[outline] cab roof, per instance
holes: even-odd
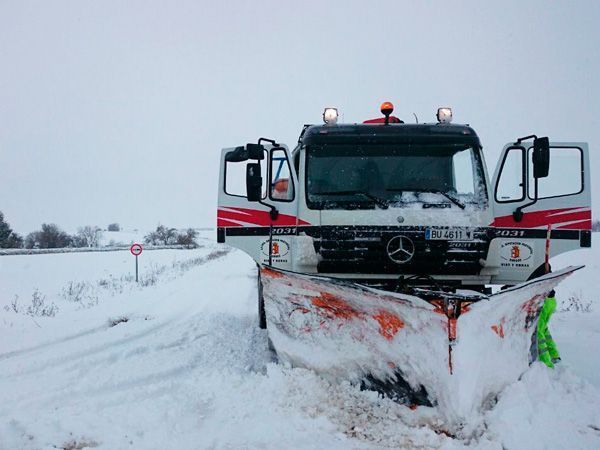
[[[298,141],[298,145],[349,144],[440,144],[444,143],[453,144],[469,144],[480,147],[479,139],[475,131],[468,125],[450,124],[350,124],[326,125],[305,125]]]

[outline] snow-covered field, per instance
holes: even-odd
[[[248,256],[205,239],[197,250],[158,250],[141,254],[139,285],[133,281],[134,258],[127,252],[0,256],[0,449],[78,449],[90,447],[109,449],[372,449],[386,448],[579,449],[600,448],[600,300],[598,292],[600,239],[594,235],[594,250],[571,253],[553,261],[554,269],[582,262],[589,266],[561,284],[557,292],[562,308],[572,310],[555,314],[551,326],[564,360],[554,371],[536,362],[519,380],[504,390],[493,407],[473,417],[469,434],[449,437],[437,409],[420,407],[413,410],[346,383],[329,382],[307,370],[276,365],[268,349],[266,333],[256,327],[256,268]]]

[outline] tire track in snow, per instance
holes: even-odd
[[[250,372],[263,373],[269,359],[265,336],[259,336],[264,333],[255,333],[254,320],[231,320],[228,316],[211,315],[205,317],[206,333],[199,337],[194,337],[176,346],[178,352],[185,354],[188,358],[180,363],[168,368],[156,367],[153,371],[137,376],[131,376],[122,381],[102,383],[98,386],[90,389],[85,387],[80,391],[69,389],[69,396],[75,399],[79,397],[88,400],[93,397],[103,397],[107,395],[118,395],[124,391],[129,391],[136,388],[144,389],[154,384],[157,389],[162,384],[170,384],[176,382],[181,378],[193,378],[202,379],[205,375],[217,372],[222,376],[232,373],[242,374]],[[230,325],[239,326],[241,339],[231,339],[231,331],[228,336],[231,346],[224,345],[225,339],[215,339],[225,325],[230,332]],[[150,355],[156,359],[158,352],[167,352],[171,358],[173,346],[157,345],[145,351],[136,355]],[[106,362],[111,362],[109,357],[98,361],[94,368],[89,368],[88,372],[92,372],[100,367],[107,367]],[[240,342],[248,342],[247,347],[239,347]],[[206,344],[200,348],[194,348],[198,345]],[[259,342],[261,347],[255,347]]]
[[[74,351],[69,347],[61,356],[41,361],[35,356],[44,356],[47,349],[53,347],[50,343],[5,355],[1,379],[7,382],[20,380],[24,378],[32,380],[37,376],[47,377],[59,380],[71,380],[54,387],[50,392],[33,390],[27,399],[21,399],[17,393],[6,403],[13,404],[17,401],[22,408],[36,407],[42,404],[56,404],[66,397],[72,402],[76,402],[80,399],[100,396],[129,390],[136,387],[170,382],[193,371],[205,362],[206,351],[194,352],[190,347],[197,346],[212,333],[211,327],[221,322],[213,320],[213,316],[198,312],[192,315],[183,313],[170,316],[160,324],[133,331],[133,335],[85,348]],[[55,341],[53,350],[65,345],[77,345],[78,339],[82,339],[85,347],[90,336],[95,334],[103,339],[99,332],[130,332],[132,326],[140,326],[139,321],[134,320],[111,328],[99,327]],[[126,365],[135,366],[136,361],[141,364],[150,359],[165,360],[165,367],[151,367],[149,371],[139,376],[122,376],[123,372],[127,374]],[[235,317],[228,330],[239,328],[256,329],[248,318]],[[171,359],[179,353],[183,355],[184,363],[173,365]],[[91,386],[83,381],[91,373],[96,380]],[[220,252],[220,260],[230,252]],[[240,328],[240,320],[249,322]],[[144,346],[137,345],[141,340],[146,342]],[[214,257],[211,262],[216,262]]]
[[[5,353],[0,354],[0,362],[14,357],[26,355],[50,347],[81,338],[101,331],[106,330],[106,325],[104,325],[80,332],[60,339],[54,340],[49,342],[24,349],[20,350],[12,351]]]
[[[25,349],[8,352],[0,355],[0,362],[15,357],[28,355],[50,347],[55,348],[59,345],[98,333],[109,330],[111,327],[106,324],[52,341]],[[135,336],[111,342],[94,349],[72,355],[75,358],[89,354],[100,352],[113,345],[120,345],[136,339],[145,337],[154,330],[150,329]],[[204,261],[197,266],[202,266],[206,264],[220,260],[229,254],[232,249],[221,249],[215,250],[203,257]],[[168,321],[155,326],[156,330],[168,325]]]
[[[269,360],[265,333],[256,328],[254,318],[242,318],[216,314],[200,317],[196,315],[183,320],[165,324],[163,332],[154,336],[141,353],[138,347],[121,347],[118,354],[110,354],[100,358],[80,357],[69,361],[70,366],[53,369],[54,374],[44,374],[55,379],[65,379],[65,382],[50,391],[31,392],[27,399],[17,394],[5,403],[24,409],[29,409],[45,405],[56,405],[68,398],[69,404],[84,404],[95,399],[113,398],[115,404],[122,402],[124,393],[129,399],[147,399],[148,389],[170,393],[168,386],[195,379],[200,383],[204,377],[218,373],[225,378],[232,373],[264,372],[266,364]],[[139,375],[127,373],[132,366],[137,368]],[[144,364],[149,360],[158,361],[160,364]],[[189,338],[181,339],[181,333],[187,334]],[[202,336],[192,335],[200,329]],[[81,382],[76,380],[81,377],[88,379]],[[91,376],[94,382],[89,382]]]
[[[59,357],[50,355],[51,359],[34,361],[34,367],[16,372],[12,375],[17,376],[30,375],[71,363],[75,360],[85,359],[114,348],[143,339],[152,334],[169,325],[171,321],[167,321],[149,328],[142,332],[124,338],[118,339],[90,348],[70,353],[66,353]],[[113,327],[104,325],[62,340],[58,340],[54,346],[49,344],[41,346],[41,348],[27,349],[21,355],[19,352],[11,357],[23,356],[29,357],[33,354],[40,353],[44,357],[44,351],[48,348],[56,348],[56,346],[74,341],[78,339],[103,332],[109,332]],[[1,378],[5,373],[0,376]]]

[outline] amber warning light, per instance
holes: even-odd
[[[368,124],[379,124],[381,123],[386,125],[390,123],[404,123],[396,117],[391,115],[394,109],[394,105],[390,102],[386,102],[381,103],[380,109],[381,113],[385,116],[382,118],[372,119],[364,121],[363,123]]]
[[[393,111],[394,109],[394,107],[392,103],[390,102],[383,102],[381,105],[380,109],[382,113],[384,116],[389,117]]]

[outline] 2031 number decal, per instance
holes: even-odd
[[[296,234],[296,228],[294,227],[274,227],[272,230],[272,234],[275,235],[291,235]]]
[[[500,237],[521,237],[525,235],[525,231],[523,230],[497,230],[496,234]]]

